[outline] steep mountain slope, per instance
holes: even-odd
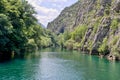
[[[85,33],[83,37],[79,37],[81,38],[79,40],[73,39],[75,42],[80,43],[79,46],[76,47],[80,48],[83,51],[85,51],[91,54],[95,54],[107,56],[108,59],[113,59],[120,60],[120,0],[80,0],[73,6],[77,5],[77,10],[71,8],[74,7],[72,6],[67,9],[72,9],[74,13],[73,14],[75,15],[73,20],[70,16],[69,18],[64,15],[63,15],[64,17],[62,19],[66,20],[61,22],[57,19],[59,19],[62,17],[60,16],[56,19],[53,22],[49,23],[48,28],[49,29],[56,33],[60,33],[62,29],[62,31],[66,30],[70,31],[71,29],[76,31],[76,33],[80,33],[73,28],[79,26],[79,27],[83,27],[87,26],[87,28],[84,33]],[[63,23],[64,24],[68,24],[72,22],[75,22],[70,25],[63,26]],[[66,13],[63,9],[63,12],[61,13]],[[61,23],[62,25],[60,25]],[[66,47],[68,47],[67,45]],[[57,23],[59,24],[56,24]],[[84,25],[86,26],[83,26]]]
[[[63,33],[65,29],[66,30],[70,30],[71,31],[72,30],[75,23],[77,13],[78,13],[80,2],[78,2],[73,5],[69,7],[66,7],[57,18],[53,21],[49,23],[48,24],[47,28],[51,30],[51,31],[57,33],[55,34]]]

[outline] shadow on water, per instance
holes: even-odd
[[[0,63],[3,63],[11,60],[11,53],[7,52],[0,52]]]

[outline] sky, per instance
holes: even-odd
[[[44,25],[46,27],[48,23],[49,22],[53,21],[60,13],[64,8],[69,6],[73,4],[79,0],[27,0],[29,4],[30,4],[34,7],[36,12],[38,13],[34,15],[36,16],[35,17],[39,20],[38,21]]]

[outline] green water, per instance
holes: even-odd
[[[0,63],[0,80],[120,80],[120,62],[111,62],[104,59],[101,59],[95,56],[86,55],[84,54],[80,54],[80,52],[72,51],[64,51],[47,49],[45,50],[39,51],[35,53],[31,53],[28,55],[27,55],[22,59],[16,59],[9,62],[4,63]]]

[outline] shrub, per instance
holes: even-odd
[[[81,40],[84,36],[87,29],[87,26],[85,25],[80,25],[80,26],[76,28],[74,32],[72,32],[72,37],[71,38],[76,41],[78,42],[82,41]]]
[[[118,25],[119,23],[117,19],[113,19],[111,23],[111,29],[115,29],[114,30],[118,28]]]
[[[108,47],[107,43],[108,39],[106,38],[105,37],[101,45],[99,46],[98,51],[103,54],[107,53],[108,51]]]

